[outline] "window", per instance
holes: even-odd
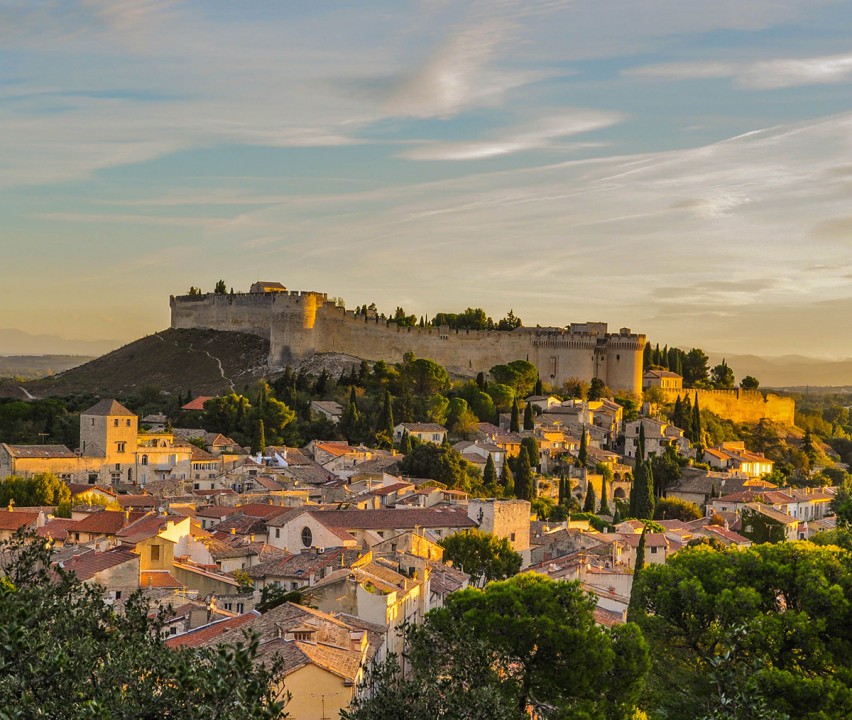
[[[275,536],[276,538],[280,538],[280,528],[276,528],[275,531]]]
[[[122,596],[122,591],[118,590],[119,591],[115,591],[115,600],[120,600]]]
[[[244,614],[244,603],[240,602],[239,602],[237,603],[236,604],[236,612],[240,614]]]
[[[131,425],[131,421],[132,420],[128,419],[126,421],[126,427],[130,427]]]
[[[118,419],[116,419],[113,421],[114,427],[118,427],[119,423]]]
[[[146,466],[148,465],[148,455],[144,453],[141,457],[141,465]]]
[[[516,535],[514,532],[510,534],[510,538],[511,542],[514,542],[516,537]]]
[[[302,529],[301,534],[301,538],[302,542],[305,547],[310,547],[312,543],[312,532],[310,528],[306,526]]]
[[[117,445],[117,452],[122,453],[126,452],[126,442],[118,442]]]
[[[95,420],[93,417],[91,420],[91,426],[94,426],[95,424]]]
[[[657,554],[658,548],[656,547],[651,547],[650,550],[651,554]]]
[[[160,545],[152,545],[150,549],[150,558],[152,562],[160,560]]]
[[[171,626],[169,629],[169,634],[172,635],[176,635],[177,631],[177,627],[175,626]]]

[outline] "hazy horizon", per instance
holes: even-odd
[[[497,319],[511,309],[530,326],[599,320],[645,334],[654,342],[761,356],[852,357],[852,335],[844,331],[852,314],[852,6],[825,0],[616,3],[526,2],[287,3],[76,0],[63,5],[0,2],[4,62],[0,66],[0,224],[2,236],[0,327],[88,342],[114,338],[119,345],[168,326],[168,296],[198,285],[208,292],[219,277],[240,292],[259,279],[345,298],[349,307],[374,302],[387,314],[400,305],[417,316],[481,306]]]

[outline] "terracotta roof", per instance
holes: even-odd
[[[596,623],[605,627],[614,627],[614,626],[625,623],[624,615],[618,612],[599,607],[595,607],[593,612],[595,621]]]
[[[669,547],[669,541],[664,533],[652,533],[650,532],[645,534],[645,547]],[[622,533],[620,535],[624,542],[634,548],[638,547],[641,537],[641,533],[626,534]]]
[[[78,555],[63,564],[64,569],[75,574],[79,580],[84,581],[90,579],[99,573],[127,562],[139,562],[139,556],[123,548],[118,548],[104,552],[90,552]]]
[[[155,496],[144,494],[135,494],[133,495],[116,495],[116,502],[123,508],[148,508],[153,509],[158,507],[163,502]]]
[[[34,524],[38,519],[40,513],[34,512],[0,510],[0,530],[10,530],[15,531],[22,527]]]
[[[738,544],[748,544],[752,542],[749,539],[729,529],[719,526],[709,524],[702,528],[702,532],[708,532],[722,537],[731,542]]]
[[[162,515],[147,515],[129,524],[117,532],[116,536],[124,542],[133,544],[149,538],[157,536],[162,529],[166,527],[167,523],[172,519]]]
[[[135,417],[135,414],[114,399],[103,399],[88,409],[82,412],[81,415],[93,416],[128,416]]]
[[[98,492],[105,493],[114,497],[116,493],[110,489],[96,484],[74,483],[67,483],[68,486],[73,496],[93,492]]]
[[[437,562],[431,561],[429,565],[431,569],[430,580],[430,585],[431,591],[443,596],[461,589],[469,582],[470,576],[466,573],[458,568]]]
[[[245,614],[220,620],[194,629],[181,635],[167,639],[165,644],[171,648],[188,647],[196,647],[206,644],[230,630],[238,628],[258,617],[260,613],[254,610]]]
[[[436,423],[399,423],[403,428],[409,432],[425,432],[446,433],[447,429],[441,425]]]
[[[745,507],[761,514],[783,524],[788,525],[797,524],[799,520],[783,512],[778,511],[765,504],[759,503],[747,503]]]
[[[196,516],[206,518],[217,518],[221,519],[233,515],[240,513],[240,508],[227,506],[209,506],[196,511]]]
[[[40,537],[50,538],[54,540],[65,540],[68,530],[72,529],[76,526],[78,521],[64,518],[56,518],[49,521],[42,527],[37,529],[36,533]]]
[[[74,529],[75,531],[99,534],[114,535],[127,524],[136,520],[145,515],[138,513],[131,513],[128,519],[125,518],[125,513],[121,511],[102,510],[91,514],[79,521]]]
[[[412,483],[402,482],[398,482],[396,483],[392,483],[388,485],[374,489],[369,491],[369,494],[380,496],[386,496],[392,493],[411,488],[413,488]]]
[[[733,493],[714,499],[713,502],[745,503],[760,502],[771,505],[776,504],[789,504],[795,502],[795,498],[787,493],[781,491],[765,490],[748,490]]]
[[[181,410],[192,411],[204,411],[204,403],[209,400],[214,398],[211,396],[198,396],[181,407]]]
[[[219,460],[219,456],[200,448],[195,445],[191,445],[191,461],[196,462],[214,462]]]
[[[170,572],[163,570],[157,571],[142,571],[140,581],[140,588],[162,588],[179,589],[184,587],[184,584],[177,580]]]
[[[286,506],[259,503],[251,503],[237,506],[237,509],[245,515],[249,517],[264,519],[270,519],[287,513],[294,509]]]
[[[429,528],[458,527],[475,527],[476,523],[463,512],[449,509],[429,508],[427,509],[406,509],[330,510],[310,511],[312,516],[327,526],[348,530],[352,529],[375,530],[392,528],[397,529],[406,529],[418,527]]]
[[[246,569],[246,573],[253,578],[279,577],[296,578],[307,578],[327,567],[347,567],[359,557],[361,553],[356,550],[345,550],[341,548],[330,548],[321,553],[309,551],[266,561]]]
[[[3,443],[2,445],[7,451],[11,457],[20,458],[55,458],[72,459],[78,456],[64,445],[11,445]]]

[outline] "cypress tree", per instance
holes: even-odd
[[[634,473],[634,477],[629,500],[629,513],[631,517],[642,519],[652,519],[654,506],[653,476],[650,461],[637,461]]]
[[[652,362],[652,349],[650,343],[646,343],[645,347],[643,351],[643,371],[648,370]]]
[[[507,457],[502,466],[500,478],[500,483],[503,489],[503,493],[504,497],[511,497],[515,496],[515,486],[514,477]]]
[[[563,506],[566,502],[566,479],[563,472],[561,473],[558,481],[558,504]]]
[[[645,460],[645,438],[644,423],[640,420],[639,432],[638,437],[638,459],[640,462]]]
[[[253,436],[251,449],[253,454],[261,453],[265,450],[266,444],[264,423],[262,419],[258,419],[255,424],[255,431]]]
[[[535,395],[539,396],[543,396],[544,393],[543,388],[543,384],[541,378],[539,377],[536,382],[534,392]]]
[[[671,416],[672,422],[678,427],[682,429],[682,424],[683,404],[680,395],[678,394],[675,401]]]
[[[510,427],[510,432],[516,433],[520,431],[520,413],[519,406],[517,398],[515,398],[512,408],[511,412]]]
[[[645,564],[644,558],[645,556],[645,549],[646,541],[647,525],[645,525],[641,534],[639,542],[637,547],[634,568],[634,573],[638,573],[644,568]]]
[[[400,442],[400,452],[405,455],[411,454],[412,450],[412,445],[411,438],[407,430],[403,430],[403,433]]]
[[[640,537],[636,552],[636,559],[634,565],[634,570],[627,616],[627,622],[634,622],[638,619],[637,616],[641,611],[640,599],[637,590],[638,581],[641,571],[644,567],[645,543],[645,538],[647,530],[647,526],[645,526]]]
[[[529,456],[525,448],[522,448],[517,461],[517,470],[514,483],[515,496],[519,499],[531,501],[533,497],[533,476]]]
[[[583,512],[594,513],[596,506],[596,497],[594,488],[591,482],[587,481],[587,490],[583,507]]]
[[[692,406],[690,396],[686,394],[682,403],[681,420],[681,424],[677,426],[684,431],[685,437],[694,443],[692,416]]]
[[[394,422],[392,404],[390,392],[386,389],[384,396],[383,404],[380,412],[377,418],[376,431],[378,433],[383,431],[387,433],[388,437],[392,438],[394,433]]]
[[[601,499],[599,509],[599,514],[604,515],[610,515],[611,511],[608,504],[608,485],[606,476],[603,476],[602,481],[602,488]]]
[[[702,430],[698,396],[696,393],[695,401],[692,410],[692,424],[693,442],[701,443],[702,439]]]
[[[486,384],[484,373],[481,370],[476,377],[476,383],[477,387],[481,390],[485,390]]]
[[[663,350],[661,356],[661,366],[668,370],[669,368],[669,352],[667,344]]]
[[[524,411],[523,428],[530,431],[534,429],[533,408],[532,403],[527,403]]]
[[[498,480],[496,469],[492,455],[489,453],[484,470],[483,479],[485,487],[491,492],[496,491]]]
[[[615,511],[613,515],[613,524],[616,525],[623,521],[622,520],[620,509],[618,501],[615,501]]]
[[[588,457],[587,438],[587,433],[585,427],[583,425],[578,455],[578,460],[581,466],[585,467],[587,462]]]

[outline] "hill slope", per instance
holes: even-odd
[[[268,342],[256,336],[234,332],[169,329],[131,343],[83,365],[53,376],[23,384],[27,391],[37,398],[85,393],[103,396],[125,397],[146,386],[152,386],[171,393],[192,391],[193,395],[215,395],[235,388],[239,390],[267,373]]]

